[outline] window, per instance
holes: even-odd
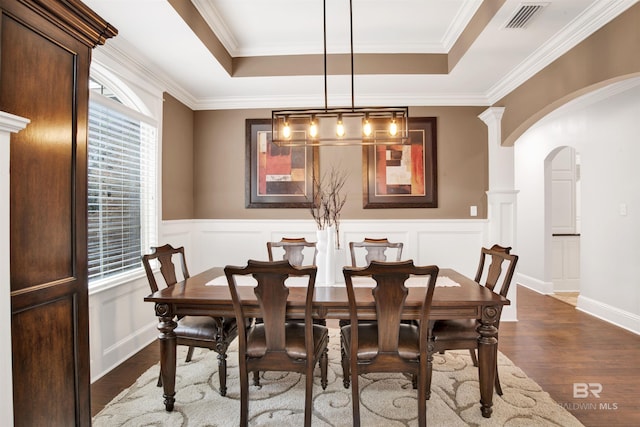
[[[122,104],[113,92],[92,79],[89,109],[88,159],[88,257],[89,281],[91,285],[99,280],[140,268],[140,256],[156,243],[157,216],[156,211],[156,187],[157,137],[156,126],[150,118]]]

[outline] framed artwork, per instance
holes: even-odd
[[[363,147],[363,209],[379,208],[437,208],[437,190],[436,117],[416,118],[410,117],[408,122],[409,130],[409,139],[408,144],[367,146]]]
[[[317,148],[305,147],[282,147],[273,143],[271,139],[271,119],[246,119],[245,199],[247,208],[308,208],[313,199],[313,176],[318,172],[318,157]]]

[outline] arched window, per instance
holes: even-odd
[[[112,86],[93,72],[90,81],[90,89],[88,149],[88,270],[90,287],[99,281],[140,268],[140,255],[157,243],[157,205],[156,200],[157,126],[154,120],[137,109],[123,90]]]

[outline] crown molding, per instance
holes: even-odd
[[[239,49],[237,40],[233,35],[231,31],[212,2],[208,0],[191,0],[196,9],[209,26],[216,36],[232,57],[239,56]]]
[[[233,97],[200,99],[192,109],[197,110],[240,109],[265,108],[269,109],[288,108],[307,108],[314,105],[321,105],[323,101],[316,96],[280,96],[276,97]],[[356,106],[377,105],[432,106],[490,106],[489,100],[485,96],[474,94],[448,94],[444,96],[422,95],[413,96],[397,95],[377,95],[359,96]],[[350,97],[333,97],[332,105],[351,105]]]
[[[545,67],[637,2],[637,0],[621,0],[613,2],[595,2],[591,7],[523,62],[504,78],[485,93],[454,93],[443,95],[397,95],[391,96],[374,94],[359,98],[358,105],[393,104],[415,106],[490,106],[508,94]],[[169,93],[192,110],[219,109],[276,108],[305,108],[311,105],[321,105],[316,96],[237,97],[197,98],[155,66],[144,61],[141,55],[128,53],[136,50],[116,38],[105,45],[95,49],[118,63],[142,76],[156,86]],[[211,15],[217,13],[212,5],[200,0],[194,0],[194,4],[206,20],[211,19]],[[216,31],[216,36],[221,37],[221,41],[227,48],[227,42],[223,40],[223,36]],[[207,21],[213,28],[220,29],[220,24],[214,25]],[[340,101],[345,105],[350,105],[350,100]],[[464,10],[471,11],[473,7],[469,6]]]
[[[100,61],[101,56],[128,71],[136,77],[136,82],[151,92],[168,92],[185,105],[194,110],[197,103],[196,98],[184,89],[156,66],[144,61],[142,55],[136,54],[131,54],[128,52],[137,52],[122,39],[115,38],[105,45],[97,47],[94,51],[94,59]]]

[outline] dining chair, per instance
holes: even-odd
[[[474,281],[506,298],[519,256],[510,253],[512,247],[504,247],[496,244],[489,249],[482,247],[481,251],[480,260]],[[434,343],[434,351],[443,353],[447,350],[469,349],[473,365],[478,366],[476,352],[480,335],[477,331],[479,320],[471,319],[454,319],[450,320],[438,320],[433,323],[432,336]],[[503,394],[500,382],[496,363],[495,389],[499,396]],[[502,305],[500,306],[495,327],[499,328]],[[495,289],[499,282],[501,287]]]
[[[320,367],[321,385],[324,390],[327,385],[327,357],[328,327],[312,323],[312,306],[314,294],[317,267],[311,266],[300,267],[292,266],[288,260],[276,261],[263,261],[249,260],[246,267],[228,266],[224,269],[231,295],[237,322],[242,322],[247,316],[244,309],[250,304],[256,304],[262,322],[253,324],[250,328],[241,330],[238,335],[240,386],[240,401],[241,411],[240,426],[248,426],[248,374],[253,371],[287,371],[305,374],[305,395],[304,426],[310,426],[312,413],[313,373],[317,362]],[[304,324],[298,319],[286,319],[287,303],[291,297],[305,298]],[[236,281],[237,276],[252,276],[256,282],[252,292],[242,292]],[[308,276],[307,287],[290,287],[286,280],[291,276]]]
[[[316,242],[309,242],[304,238],[290,238],[284,237],[278,242],[267,242],[268,257],[270,261],[274,261],[274,248],[280,248],[284,251],[282,259],[289,260],[292,265],[296,266],[300,266],[304,264],[306,248],[313,248],[312,263],[305,263],[308,265],[316,265],[317,250],[316,246]]]
[[[291,238],[283,237],[279,242],[267,242],[268,260],[273,261],[277,251],[274,251],[275,248],[282,248],[282,260],[288,260],[292,266],[300,266],[305,265],[305,260],[311,257],[311,264],[306,263],[308,265],[316,265],[317,252],[316,242],[309,242],[304,238]],[[253,374],[253,383],[256,387],[260,385],[260,372],[256,370]],[[326,319],[313,319],[314,323],[326,326]],[[307,248],[313,248],[312,257],[310,253],[312,251]],[[262,319],[255,319],[259,323]]]
[[[400,261],[402,256],[403,242],[393,243],[386,238],[366,238],[360,242],[349,242],[349,246],[351,258],[351,265],[354,267],[358,266],[358,253],[362,248],[365,253],[364,259],[367,265],[372,261],[387,261],[387,249],[395,249],[395,261]]]
[[[174,330],[176,337],[177,345],[189,346],[186,358],[186,363],[191,361],[195,347],[206,348],[216,351],[218,355],[220,394],[225,397],[227,389],[226,384],[227,357],[226,353],[229,345],[237,337],[237,324],[235,318],[200,316],[184,316],[177,319],[177,326]],[[174,257],[179,259],[183,280],[190,277],[188,271],[183,247],[174,248],[169,244],[158,247],[151,247],[151,253],[142,256],[142,261],[152,293],[159,290],[151,262],[156,259],[160,265],[160,271],[166,287],[173,287],[177,282],[176,269],[173,261]],[[157,383],[158,387],[162,386],[162,376],[160,375]]]
[[[426,403],[431,376],[431,355],[429,349],[429,315],[439,268],[435,266],[415,266],[412,260],[397,262],[385,262],[373,261],[366,267],[344,267],[343,271],[349,302],[350,324],[341,327],[341,340],[347,357],[342,369],[351,379],[353,414],[353,426],[360,426],[358,377],[362,374],[377,372],[394,372],[411,374],[417,384],[418,426],[426,426]],[[411,276],[424,276],[424,294],[418,323],[401,323],[401,315],[408,293],[405,282]],[[357,298],[372,298],[376,308],[376,321],[358,319],[357,307]],[[375,282],[375,287],[354,289],[353,276],[371,276]]]

